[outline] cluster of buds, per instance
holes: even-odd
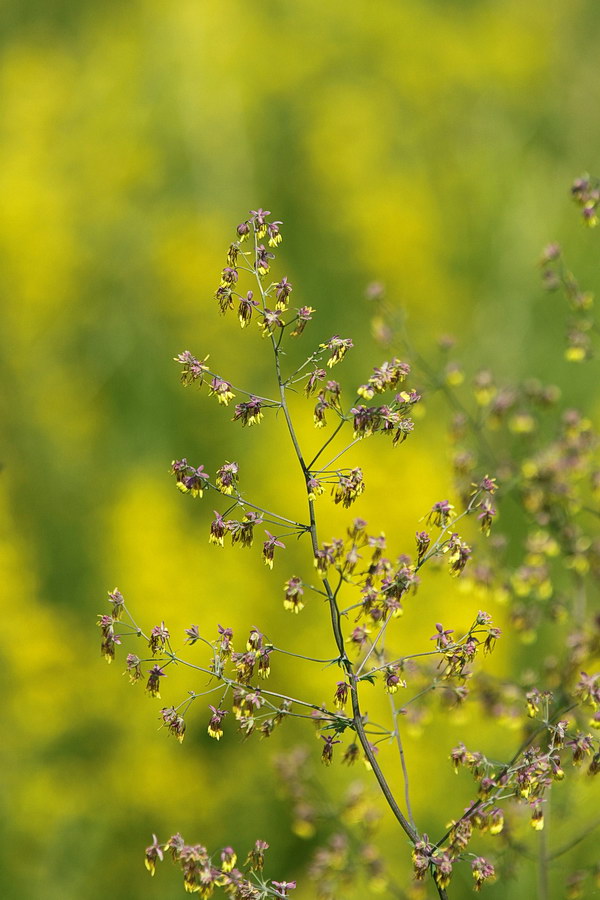
[[[252,547],[254,536],[254,529],[263,522],[262,517],[258,514],[251,511],[246,512],[241,520],[229,519],[225,520],[218,511],[214,511],[215,518],[211,523],[209,535],[209,542],[218,546],[224,546],[224,540],[226,536],[230,536],[233,545],[240,543],[242,547]]]
[[[171,465],[171,474],[175,475],[177,488],[183,493],[188,493],[193,497],[202,497],[204,492],[207,488],[209,480],[209,476],[204,470],[203,464],[197,467],[188,464],[186,458],[179,460],[174,460]]]
[[[394,404],[377,407],[367,407],[361,404],[354,407],[349,411],[353,418],[354,439],[368,437],[376,433],[380,433],[391,437],[393,446],[403,442],[414,429],[414,421],[405,415],[409,408],[421,398],[415,392],[409,393],[397,394]]]
[[[236,405],[234,414],[233,421],[240,421],[243,426],[251,426],[260,423],[264,415],[262,409],[264,405],[264,401],[252,395],[249,400],[241,402]]]
[[[349,508],[354,501],[364,492],[365,487],[362,470],[358,467],[350,470],[347,475],[340,475],[339,480],[332,490],[335,504],[341,503],[344,508]]]

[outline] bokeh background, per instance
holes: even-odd
[[[406,308],[412,333],[423,349],[444,331],[455,334],[468,367],[489,366],[504,375],[532,374],[561,383],[567,401],[593,395],[592,369],[572,369],[562,360],[563,307],[541,290],[536,262],[543,244],[559,239],[585,286],[597,285],[597,236],[583,229],[567,195],[572,177],[598,167],[600,85],[597,62],[600,16],[597,0],[343,0],[247,3],[236,0],[87,0],[4,0],[0,14],[0,279],[2,302],[1,578],[4,590],[2,788],[0,891],[11,900],[175,897],[183,893],[178,873],[165,866],[152,881],[143,868],[143,850],[155,830],[162,838],[180,829],[190,841],[246,847],[259,835],[272,843],[272,876],[295,877],[312,848],[293,834],[271,763],[272,755],[302,735],[292,728],[265,742],[244,744],[232,730],[218,745],[207,737],[205,710],[194,711],[183,747],[157,729],[160,705],[122,678],[122,658],[109,669],[99,655],[95,615],[105,611],[105,593],[117,584],[146,628],[164,618],[174,634],[196,621],[211,637],[218,621],[242,632],[257,624],[279,645],[334,655],[323,609],[314,600],[297,619],[281,609],[281,584],[303,563],[296,547],[268,573],[256,552],[220,552],[206,543],[213,502],[196,505],[176,492],[166,470],[180,455],[213,468],[227,459],[243,457],[246,489],[275,509],[300,501],[289,485],[290,460],[280,422],[243,432],[204,394],[180,388],[174,356],[184,348],[205,356],[227,377],[257,390],[270,377],[264,343],[219,318],[212,298],[235,225],[260,204],[286,223],[276,271],[294,283],[294,300],[318,308],[306,348],[334,333],[354,336],[357,347],[344,376],[356,385],[382,357],[370,338],[365,286],[375,278],[385,282],[390,303]],[[403,543],[432,502],[448,494],[450,476],[442,423],[430,414],[395,455],[373,444],[354,457],[367,468],[368,492],[355,510]],[[445,756],[460,731],[431,724],[411,736],[407,750],[418,817],[436,833],[469,796],[468,779],[457,781],[452,805],[443,804],[451,771]],[[404,621],[406,641],[427,633],[454,594],[446,582],[425,590]],[[280,668],[280,682],[328,700],[332,675],[300,665]],[[388,820],[381,838],[403,873],[404,847]],[[173,679],[162,699],[170,704],[201,683]],[[494,663],[509,672],[523,663],[521,651],[507,647]],[[532,881],[522,872],[510,896],[532,897]],[[338,768],[327,772],[333,790],[356,775]],[[458,622],[472,618],[471,601],[456,599]],[[516,737],[504,734],[501,756],[513,752]],[[324,500],[326,538],[336,521]],[[314,895],[307,884],[296,891],[299,899]],[[309,445],[317,440],[309,427],[301,432]]]

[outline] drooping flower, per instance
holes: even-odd
[[[220,404],[227,406],[230,400],[236,396],[231,389],[231,384],[218,376],[214,376],[211,381],[209,391],[209,396],[216,396],[219,403]]]
[[[297,614],[304,608],[303,596],[304,592],[303,590],[302,581],[299,577],[293,576],[284,584],[285,592],[283,605],[285,609]]]
[[[260,423],[264,415],[262,411],[263,401],[256,397],[252,396],[250,400],[237,404],[232,421],[241,421],[243,426],[251,426]]]
[[[153,833],[153,842],[145,851],[145,866],[152,876],[154,876],[156,867],[156,860],[163,862],[164,854],[162,846],[159,844],[157,836]]]
[[[210,704],[209,709],[213,712],[209,722],[207,730],[209,735],[219,741],[223,734],[222,722],[227,713],[227,711],[216,708]]]
[[[164,724],[168,729],[171,734],[175,736],[179,743],[182,743],[185,735],[186,724],[184,718],[180,715],[179,715],[174,707],[161,709],[161,716]]]
[[[276,309],[281,311],[286,309],[290,295],[293,289],[292,285],[285,276],[275,286]]]
[[[198,380],[200,385],[203,383],[203,375],[208,369],[206,363],[208,359],[208,355],[201,361],[192,355],[191,352],[186,350],[173,359],[182,365],[181,378],[182,385],[187,386]]]
[[[155,664],[150,670],[148,674],[148,679],[146,687],[146,691],[153,697],[160,699],[160,678],[167,676],[159,665]]]
[[[167,643],[170,637],[170,634],[163,621],[158,625],[152,628],[149,641],[149,646],[152,653],[154,655],[163,650]]]
[[[285,544],[265,529],[265,531],[267,538],[263,545],[263,560],[268,567],[272,569],[275,549],[277,547],[285,549]]]
[[[235,462],[226,462],[216,471],[216,485],[221,492],[227,495],[231,495],[234,491],[237,485],[239,470],[239,465]]]
[[[308,322],[312,320],[312,315],[315,311],[315,309],[309,306],[303,306],[297,310],[297,314],[296,323],[294,329],[291,333],[292,338],[302,334]]]
[[[253,300],[253,292],[248,290],[246,297],[240,297],[238,307],[238,316],[242,329],[251,321],[253,311],[259,306],[258,301]]]
[[[353,342],[351,338],[343,339],[339,335],[335,335],[327,341],[319,345],[321,350],[329,350],[331,354],[327,362],[327,366],[332,367],[342,360],[345,356],[348,350],[353,347]]]

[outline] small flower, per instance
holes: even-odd
[[[358,760],[360,756],[360,746],[354,742],[349,744],[345,751],[344,755],[342,759],[342,763],[349,766],[354,764]]]
[[[343,681],[338,681],[334,695],[334,704],[335,708],[342,710],[346,705],[348,697],[349,686],[347,682]]]
[[[202,465],[196,468],[188,466],[185,475],[178,475],[177,480],[177,488],[184,493],[190,493],[193,498],[202,497],[209,478],[208,474],[204,470],[204,466]]]
[[[275,247],[280,244],[282,240],[282,236],[280,232],[279,226],[283,224],[280,220],[267,224],[268,243],[270,247]]]
[[[443,625],[439,623],[436,623],[436,633],[430,637],[430,640],[435,640],[437,644],[438,649],[445,649],[453,644],[449,636],[455,631],[452,629],[444,630]]]
[[[228,526],[221,515],[218,511],[214,511],[215,518],[212,522],[210,527],[209,542],[219,546],[224,546],[224,538],[228,531]]]
[[[223,734],[222,723],[223,719],[227,715],[227,711],[222,710],[211,705],[209,707],[212,712],[212,715],[209,722],[207,730],[209,735],[219,741]]]
[[[114,632],[114,620],[112,616],[100,614],[98,624],[101,629],[102,638],[101,645],[101,654],[110,664],[115,656],[115,645],[121,644],[121,640]]]
[[[236,407],[232,421],[241,421],[243,426],[251,426],[260,423],[263,417],[262,408],[263,402],[256,397],[252,396],[249,401],[239,403]]]
[[[481,530],[484,535],[489,536],[494,517],[497,515],[497,512],[487,497],[479,506],[480,512],[478,516]]]
[[[248,854],[245,864],[250,866],[251,869],[255,871],[262,871],[264,864],[264,857],[265,851],[269,848],[269,844],[265,841],[261,840],[257,840],[253,849]]]
[[[139,657],[131,653],[127,655],[126,662],[127,667],[126,671],[129,677],[130,683],[133,684],[140,680],[143,677],[141,669],[141,661]]]
[[[313,414],[313,420],[316,428],[323,428],[326,424],[325,412],[330,406],[329,402],[325,399],[325,392],[320,390]]]
[[[321,737],[324,742],[321,758],[323,763],[328,766],[331,764],[333,757],[333,748],[335,744],[339,744],[341,742],[335,739],[333,735],[329,735],[327,736],[321,735]]]
[[[218,301],[221,314],[225,314],[227,310],[233,308],[233,291],[231,287],[220,285],[215,293],[215,297]]]
[[[263,543],[263,558],[266,565],[271,569],[273,568],[273,561],[275,548],[277,547],[285,549],[285,544],[279,540],[268,531],[264,529],[268,539]]]
[[[153,833],[153,841],[151,845],[145,849],[145,866],[152,876],[154,876],[156,867],[156,861],[158,860],[162,862],[164,857],[163,848],[158,842],[157,836]]]
[[[431,859],[435,867],[434,872],[434,878],[437,885],[444,890],[450,883],[453,865],[453,861],[448,853],[443,853]]]
[[[219,652],[223,657],[228,658],[231,654],[233,650],[232,640],[233,636],[233,630],[227,627],[223,627],[219,623],[218,630],[220,636],[219,641]]]
[[[295,328],[291,333],[292,338],[302,334],[308,322],[312,320],[312,315],[315,311],[315,309],[309,306],[303,306],[297,310],[297,315]]]
[[[451,575],[458,576],[464,569],[472,553],[471,547],[459,538],[458,534],[453,533],[444,548],[444,552],[449,552],[449,562]]]
[[[186,724],[184,718],[178,714],[174,707],[161,709],[161,715],[164,725],[168,728],[169,732],[175,736],[179,743],[182,743],[185,735]]]
[[[154,655],[163,650],[169,639],[170,634],[163,621],[161,624],[152,628],[149,642],[149,646],[153,655]]]
[[[394,446],[405,441],[410,433],[414,430],[414,422],[409,418],[404,418],[399,421],[397,426],[393,433],[392,442]]]
[[[531,811],[532,809],[530,824],[533,829],[539,831],[543,830],[544,826],[544,817],[542,803],[543,802],[540,798],[536,798],[530,803]]]
[[[417,881],[423,880],[429,868],[432,853],[434,848],[429,842],[428,836],[425,832],[415,844],[412,856],[414,876]]]
[[[492,495],[496,493],[498,487],[496,478],[487,475],[478,483],[473,483],[472,486],[473,489],[472,496],[481,491],[483,491]]]
[[[243,547],[251,547],[253,542],[254,528],[262,524],[262,517],[251,511],[246,514],[241,522],[229,523],[229,527],[232,535],[232,543],[241,543]]]
[[[295,576],[289,579],[284,585],[285,593],[283,605],[285,609],[297,614],[304,608],[303,596],[304,592],[301,579]]]
[[[338,483],[333,488],[332,492],[335,504],[342,503],[343,507],[347,508],[364,492],[365,488],[362,470],[358,467],[351,470],[347,476],[340,476]]]
[[[491,652],[494,649],[496,641],[498,640],[502,633],[501,629],[496,627],[490,627],[483,646],[484,655]]]
[[[366,627],[359,625],[354,628],[347,641],[359,649],[362,648],[367,641],[370,631]]]
[[[237,855],[232,847],[225,847],[221,852],[220,856],[221,860],[221,872],[231,872],[235,866],[237,859]]]
[[[221,281],[221,287],[227,288],[232,286],[236,284],[239,277],[238,272],[236,268],[231,266],[227,266],[222,270]]]
[[[359,405],[349,410],[353,418],[353,438],[357,438],[370,436],[377,430],[380,424],[379,415],[379,410],[375,407],[368,408],[363,405]]]
[[[400,677],[401,667],[397,665],[390,665],[383,671],[384,679],[385,691],[390,694],[396,693],[399,687],[406,687],[406,681]]]
[[[264,679],[268,678],[271,670],[270,665],[270,656],[273,651],[273,646],[266,646],[258,653],[258,675]]]
[[[283,277],[280,282],[275,285],[276,309],[281,311],[287,309],[288,300],[293,288],[291,284],[286,277]]]
[[[198,380],[200,385],[203,383],[203,375],[208,370],[206,363],[209,357],[207,356],[201,361],[194,357],[191,352],[186,350],[179,354],[173,360],[180,363],[182,367],[181,376],[181,381],[184,386],[187,386]]]
[[[430,545],[430,535],[424,531],[420,531],[415,534],[417,549],[417,563],[421,563]]]
[[[148,679],[146,687],[146,691],[153,697],[160,699],[160,678],[166,677],[165,673],[159,665],[155,664],[150,670],[148,674]]]
[[[236,462],[226,462],[216,471],[216,484],[218,489],[223,493],[227,495],[231,495],[236,487],[238,479],[239,467]]]
[[[109,601],[112,605],[112,618],[115,622],[120,619],[125,605],[125,601],[123,596],[119,590],[116,588],[111,592],[108,593]]]
[[[269,272],[270,265],[269,260],[274,258],[274,254],[270,253],[262,244],[257,247],[256,256],[256,269],[259,275],[264,276]]]
[[[253,292],[248,290],[246,297],[240,297],[238,308],[238,316],[242,329],[251,321],[253,310],[259,306],[258,301],[253,300]]]
[[[267,227],[266,218],[270,216],[271,212],[263,209],[259,207],[257,210],[250,210],[251,220],[255,231],[259,239],[265,236],[267,232]]]
[[[263,337],[273,333],[276,328],[282,329],[284,325],[280,312],[276,310],[265,309],[261,314],[261,317],[258,321],[258,325],[262,332]]]
[[[250,232],[250,227],[248,221],[244,221],[238,225],[236,230],[237,234],[240,239],[240,242],[243,242],[248,236]]]
[[[309,376],[305,388],[305,395],[308,397],[314,393],[318,385],[318,382],[323,380],[326,378],[327,374],[325,370],[316,368]]]
[[[565,746],[571,748],[572,754],[572,760],[574,765],[579,765],[586,755],[590,754],[593,748],[593,740],[592,736],[581,733],[577,733],[575,737],[571,740],[566,742]]]
[[[453,517],[454,507],[450,504],[448,500],[443,500],[435,503],[427,516],[427,521],[432,524],[438,527],[445,527]]]
[[[264,641],[264,636],[260,630],[255,627],[251,627],[248,639],[246,643],[246,649],[249,651],[255,650],[259,650],[263,647]]]
[[[227,256],[227,261],[229,266],[233,267],[237,267],[237,261],[239,254],[239,243],[231,243],[228,249]]]
[[[185,643],[189,643],[191,645],[195,644],[201,638],[198,625],[191,625],[189,629],[185,629],[185,633],[187,636]]]
[[[488,880],[495,878],[495,871],[494,866],[482,857],[477,857],[471,862],[472,874],[475,881],[474,889],[476,892],[480,891],[483,883]]]
[[[322,349],[331,351],[331,355],[327,362],[327,366],[332,367],[343,359],[349,349],[353,348],[353,342],[351,338],[345,339],[341,338],[337,335],[335,335],[326,342],[319,345],[321,350]]]
[[[227,406],[230,400],[234,398],[235,396],[231,389],[231,384],[218,376],[214,376],[211,381],[209,391],[209,396],[216,396],[219,403]]]
[[[306,483],[308,500],[314,501],[319,496],[323,494],[325,489],[321,481],[315,477],[309,477]]]

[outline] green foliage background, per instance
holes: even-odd
[[[471,367],[487,365],[506,375],[532,374],[561,383],[568,402],[591,392],[590,369],[571,369],[562,359],[563,308],[540,289],[535,264],[541,247],[553,238],[563,242],[584,285],[597,280],[597,236],[582,229],[566,192],[574,175],[598,168],[600,81],[596,73],[600,14],[595,0],[311,0],[250,4],[236,0],[4,1],[1,17],[0,97],[0,279],[3,312],[0,572],[4,586],[2,792],[0,888],[5,898],[149,898],[180,895],[179,876],[165,868],[149,880],[141,856],[153,830],[165,837],[177,830],[214,848],[228,842],[243,848],[260,835],[272,843],[272,876],[292,879],[311,849],[292,835],[270,766],[271,755],[298,735],[291,729],[267,742],[244,744],[233,733],[211,744],[201,708],[194,711],[183,747],[157,731],[159,705],[121,678],[121,660],[109,670],[99,657],[94,617],[116,583],[148,628],[164,617],[173,633],[197,621],[211,636],[218,620],[240,632],[258,624],[277,643],[327,654],[333,649],[323,610],[315,603],[296,619],[281,609],[281,584],[301,563],[297,548],[267,572],[255,552],[222,555],[206,541],[212,503],[194,505],[178,495],[166,473],[171,459],[184,456],[211,466],[245,455],[246,485],[265,503],[279,508],[289,489],[283,432],[274,421],[246,434],[228,424],[229,414],[196,392],[179,388],[173,356],[187,347],[227,376],[258,389],[269,370],[258,333],[243,335],[218,317],[212,296],[233,229],[252,206],[264,205],[286,222],[277,271],[294,283],[294,301],[318,308],[305,347],[336,333],[355,336],[357,347],[345,373],[351,384],[362,382],[381,355],[370,340],[364,286],[375,277],[385,282],[391,300],[406,307],[421,347],[450,330]],[[429,415],[393,457],[379,447],[360,448],[369,491],[356,512],[408,542],[420,515],[448,492],[449,468],[442,421]],[[418,815],[436,831],[469,799],[468,781],[454,781],[446,753],[468,722],[422,728],[408,748]],[[472,604],[445,581],[419,595],[405,621],[406,641],[427,635],[442,611],[455,622],[472,619]],[[288,676],[326,700],[333,677],[288,667]],[[523,664],[522,651],[504,647],[495,664],[509,671]],[[382,836],[394,857],[406,856],[392,825]],[[531,897],[532,884],[523,873],[510,896]],[[169,704],[191,684],[181,679],[162,695]],[[457,788],[453,804],[441,804],[449,783]],[[501,737],[503,754],[510,755],[516,736]],[[335,771],[328,782],[343,784],[348,773]],[[297,899],[312,897],[313,887],[303,886]],[[327,510],[324,538],[335,520]]]

